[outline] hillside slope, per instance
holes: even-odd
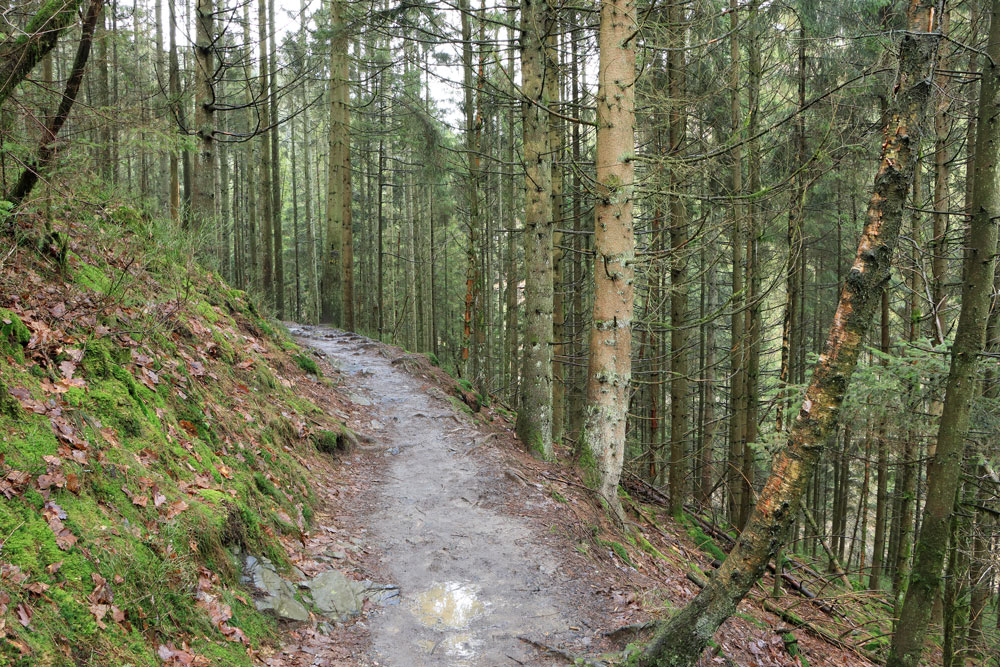
[[[259,314],[250,300],[195,264],[191,249],[164,223],[150,219],[122,204],[57,211],[59,230],[35,242],[27,233],[46,224],[40,219],[19,219],[17,246],[6,240],[0,277],[0,563],[0,664],[252,664],[255,649],[275,636],[276,626],[238,587],[240,564],[233,555],[237,551],[268,557],[280,571],[289,567],[282,539],[298,541],[311,522],[315,500],[306,471],[307,460],[349,441],[341,427],[293,388],[308,385],[313,396],[334,391],[329,380],[315,377],[316,364]]]

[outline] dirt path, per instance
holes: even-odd
[[[363,337],[328,329],[303,327],[292,330],[307,344],[321,350],[349,379],[356,403],[367,404],[369,427],[385,450],[367,517],[363,517],[371,544],[380,555],[379,569],[401,589],[401,604],[375,610],[363,620],[370,632],[370,658],[379,665],[478,665],[553,664],[518,637],[527,636],[550,645],[584,646],[588,643],[580,626],[589,591],[582,591],[562,568],[559,556],[550,552],[537,525],[501,509],[502,486],[520,483],[474,450],[484,441],[468,418],[414,377],[399,369],[378,352],[379,345]],[[540,490],[523,485],[524,506],[553,502]]]

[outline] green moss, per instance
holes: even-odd
[[[321,374],[317,364],[311,357],[303,354],[295,354],[293,357],[299,367],[306,373],[319,377]]]
[[[58,443],[54,434],[44,417],[31,414],[13,422],[6,420],[0,423],[0,432],[4,433],[5,441],[0,441],[0,453],[5,454],[6,464],[23,469],[31,469],[44,468],[44,456],[57,454]]]
[[[261,472],[255,472],[253,476],[255,487],[263,493],[279,501],[284,500],[277,489]]]
[[[112,282],[104,270],[81,261],[78,267],[74,272],[72,277],[73,281],[83,287],[98,293],[105,294],[110,292],[112,288]]]
[[[231,626],[240,628],[251,642],[255,645],[274,640],[277,636],[277,623],[272,617],[258,613],[252,603],[248,605],[244,602],[247,598],[239,599],[232,592],[228,591],[223,594],[223,601],[230,606],[233,616],[229,622]]]
[[[781,635],[786,649],[790,657],[799,659],[802,667],[808,667],[809,663],[805,655],[802,653],[798,644],[796,636],[792,632],[787,632]]]
[[[599,537],[595,537],[595,538],[599,545],[609,549],[621,560],[631,567],[635,567],[625,547],[620,543],[613,541],[604,540]]]
[[[214,308],[209,304],[203,301],[199,301],[194,304],[194,311],[205,320],[213,325],[218,321],[219,317]]]
[[[65,622],[71,634],[71,639],[83,639],[95,634],[98,628],[93,614],[66,589],[54,588],[49,591],[50,596],[56,602],[60,615]]]
[[[689,536],[695,543],[698,548],[718,560],[723,561],[726,559],[727,555],[717,544],[714,539],[707,535],[695,521],[686,514],[682,514],[679,518],[685,527]]]
[[[556,489],[554,487],[550,487],[550,493],[554,500],[560,503],[568,503],[568,499],[564,496]]]
[[[600,480],[596,461],[590,448],[584,440],[578,450],[577,463],[583,474],[583,478],[585,483],[588,487],[593,489],[599,486]],[[584,435],[581,431],[581,439]]]
[[[9,355],[22,364],[24,360],[23,351],[30,341],[31,333],[16,314],[9,310],[0,308],[0,354]]]
[[[763,628],[767,628],[771,627],[768,624],[753,616],[742,612],[736,612],[734,615],[748,622],[757,627]]]
[[[610,547],[617,556],[631,567],[635,567],[629,556],[627,551],[623,545],[617,542],[610,542]]]
[[[671,559],[669,558],[661,552],[646,539],[642,534],[637,532],[637,540],[640,547],[646,552],[655,557],[665,561],[671,562]]]

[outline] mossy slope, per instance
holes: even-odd
[[[250,665],[253,652],[274,635],[275,627],[239,588],[235,548],[266,555],[278,564],[287,564],[285,543],[296,542],[311,520],[314,500],[304,462],[316,455],[312,430],[338,431],[341,427],[292,391],[296,382],[312,382],[292,358],[298,348],[259,313],[252,301],[191,261],[191,251],[165,226],[127,207],[108,205],[97,211],[62,211],[67,222],[54,225],[70,239],[68,260],[57,264],[24,243],[0,272],[0,494],[0,665],[160,664],[194,655],[204,664]]]

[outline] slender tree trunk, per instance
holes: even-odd
[[[793,397],[788,385],[796,379],[793,353],[797,348],[796,334],[798,330],[797,313],[799,274],[802,257],[802,225],[806,192],[806,140],[804,107],[806,103],[805,96],[806,82],[805,63],[805,26],[800,17],[799,35],[797,53],[797,84],[799,112],[794,121],[796,156],[787,232],[788,257],[785,278],[786,295],[783,319],[780,373],[779,377],[781,393],[776,405],[776,426],[779,433],[786,427],[784,413],[786,406],[791,407]]]
[[[295,130],[297,123],[293,118],[290,123],[290,130],[289,134],[291,154],[291,166],[293,225],[293,237],[292,241],[294,264],[294,321],[301,321],[302,317],[301,302],[301,296],[302,288],[301,283],[302,271],[300,265],[300,226],[298,184],[298,165],[296,143],[296,134]]]
[[[309,110],[307,106],[307,97],[305,85],[301,89],[301,98],[300,103],[303,110],[303,132],[304,138],[302,143],[303,155],[304,196],[307,264],[307,278],[311,297],[307,305],[306,316],[307,321],[314,321],[319,315],[315,306],[319,295],[319,287],[317,271],[317,244],[314,233],[311,166],[312,165],[311,140],[306,129],[309,125]],[[301,30],[305,35],[307,25],[306,0],[301,0],[300,7]]]
[[[672,514],[679,515],[688,496],[685,491],[687,442],[689,428],[688,383],[688,291],[687,266],[690,251],[688,247],[688,217],[685,199],[681,194],[685,186],[678,168],[671,168],[669,197],[671,254],[670,277],[670,308],[671,312],[670,357],[671,372],[670,389],[670,426],[669,506]],[[671,48],[667,56],[668,88],[670,101],[669,124],[669,156],[679,157],[686,141],[687,112],[683,100],[685,93],[685,56],[686,28],[684,14],[686,2],[677,0],[668,5],[668,14]]]
[[[103,9],[103,0],[91,0],[82,27],[82,32],[69,78],[66,84],[59,106],[54,115],[48,119],[34,161],[26,166],[14,187],[7,196],[7,200],[14,205],[21,203],[30,193],[37,182],[42,171],[47,168],[55,152],[54,144],[76,100],[85,72],[90,53],[96,26]]]
[[[574,453],[579,456],[582,452],[582,441],[581,434],[585,417],[586,394],[585,381],[585,367],[580,362],[585,358],[586,324],[588,317],[585,306],[584,293],[587,282],[587,263],[585,255],[588,249],[587,238],[583,233],[584,221],[582,202],[583,195],[579,169],[572,169],[572,175],[573,261],[573,296],[572,301],[573,335],[573,356],[572,379],[568,387],[569,435],[574,444]],[[578,12],[570,10],[568,16],[571,25],[570,36],[570,96],[572,100],[572,111],[575,117],[581,117],[581,88],[585,88],[584,75],[579,63],[579,43],[581,36]],[[574,165],[580,164],[581,152],[581,135],[579,123],[572,123],[571,128],[571,155]]]
[[[881,582],[885,561],[886,539],[885,535],[888,517],[889,498],[888,493],[888,455],[887,426],[885,418],[880,417],[876,430],[877,464],[877,481],[875,527],[872,562],[868,587],[873,590],[881,589]],[[881,300],[881,346],[883,354],[888,354],[888,332],[889,314],[888,293],[883,289]]]
[[[743,195],[742,150],[740,139],[742,120],[739,92],[740,88],[739,0],[730,0],[730,140],[736,144],[731,154],[732,166],[731,178],[732,214],[731,242],[732,250],[732,300],[729,411],[729,448],[726,475],[728,494],[728,510],[730,523],[738,526],[743,484],[741,472],[742,468],[745,407],[744,387],[745,383],[744,334],[745,317],[744,312],[745,297],[744,290],[744,207],[741,199]]]
[[[161,86],[167,81],[167,69],[164,57],[164,38],[162,20],[162,0],[155,0],[153,10],[155,42],[154,69],[157,87],[162,90]],[[170,185],[168,160],[166,155],[162,150],[157,152],[157,173],[159,177],[156,181],[157,195],[160,202],[169,205],[170,201],[169,191]],[[167,98],[168,104],[170,92],[168,87]]]
[[[518,342],[519,338],[518,325],[518,284],[520,278],[516,251],[517,227],[516,207],[514,183],[515,137],[515,114],[514,105],[510,104],[507,111],[507,124],[505,150],[504,192],[506,201],[504,226],[506,231],[507,259],[505,282],[505,356],[507,364],[506,373],[508,388],[507,395],[512,404],[516,404],[518,391]],[[515,30],[515,9],[510,8],[507,15],[508,19],[509,42],[507,64],[507,72],[514,72]],[[509,91],[513,98],[513,83]]]
[[[463,73],[466,148],[468,165],[467,188],[469,238],[466,248],[466,279],[465,308],[463,320],[462,349],[463,374],[477,385],[482,381],[480,357],[483,351],[477,343],[479,331],[477,325],[481,325],[477,305],[481,303],[480,289],[482,280],[479,268],[480,246],[482,242],[480,236],[482,225],[480,211],[480,169],[479,124],[481,119],[476,112],[477,108],[478,91],[475,84],[475,68],[473,56],[470,0],[461,0],[460,7],[461,14]]]
[[[178,127],[183,128],[184,122],[183,107],[180,100],[180,83],[179,66],[176,39],[176,20],[175,3],[168,1],[169,13],[169,97],[171,109]],[[171,217],[176,225],[181,225],[180,181],[179,158],[176,150],[171,150],[169,164],[169,205]]]
[[[623,513],[617,491],[624,458],[629,386],[631,378],[631,345],[634,298],[634,272],[635,244],[632,218],[634,178],[635,93],[634,89],[636,58],[634,41],[629,40],[637,26],[637,10],[633,0],[602,0],[598,41],[599,53],[599,77],[596,101],[597,117],[595,232],[594,304],[587,386],[587,405],[583,439],[589,460],[585,461],[588,476],[612,511],[621,519]]]
[[[340,124],[339,131],[342,132],[340,150],[340,175],[342,182],[339,188],[341,212],[340,261],[341,275],[340,279],[341,291],[341,326],[350,332],[356,329],[354,286],[354,254],[353,250],[352,181],[350,112],[350,73],[348,55],[348,39],[346,34],[342,36],[343,46],[339,64],[340,70],[337,80],[339,88],[337,95],[340,107]],[[338,24],[346,27],[346,21],[341,14]],[[335,0],[343,13],[344,6],[340,4],[340,0]]]
[[[898,619],[909,574],[909,564],[912,551],[914,520],[914,502],[916,494],[917,446],[918,433],[912,428],[907,428],[897,474],[897,490],[899,494],[899,514],[897,519],[898,533],[893,571],[894,619]],[[909,272],[907,276],[907,285],[909,293],[906,310],[908,322],[906,333],[907,341],[911,344],[916,343],[920,336],[920,321],[919,296],[922,291],[922,273],[920,265],[920,241],[921,217],[919,211],[923,204],[923,192],[920,171],[921,164],[918,157],[913,188],[913,213],[911,217],[911,233],[914,245],[911,251]],[[907,399],[910,404],[917,400],[917,389],[915,385],[908,388]]]
[[[568,366],[564,363],[565,315],[565,287],[563,239],[562,228],[564,224],[564,178],[563,165],[564,149],[563,122],[557,113],[562,111],[561,90],[562,70],[559,54],[559,32],[563,24],[557,17],[554,22],[554,28],[549,35],[546,47],[546,75],[549,79],[546,85],[550,95],[550,107],[554,111],[549,116],[550,147],[553,153],[552,183],[553,255],[553,376],[552,439],[555,444],[563,441],[565,425],[565,385]]]
[[[269,46],[268,58],[270,91],[263,93],[269,96],[269,116],[272,127],[269,133],[271,157],[270,161],[272,172],[270,177],[274,272],[274,284],[273,301],[278,319],[285,319],[284,256],[282,224],[283,210],[281,199],[281,164],[279,148],[279,119],[280,115],[278,95],[276,33],[278,28],[275,19],[275,0],[268,0]]]
[[[888,667],[909,667],[919,664],[932,606],[941,586],[941,571],[947,547],[948,532],[959,482],[972,401],[977,385],[975,380],[976,358],[984,347],[996,261],[997,233],[996,219],[1000,214],[1000,169],[997,164],[1000,147],[1000,0],[992,0],[988,52],[989,57],[983,61],[979,102],[975,173],[967,252],[964,264],[960,316],[951,355],[951,362],[935,452],[928,464],[926,499],[920,533],[915,549],[914,563],[888,662]]]
[[[265,297],[273,304],[275,292],[274,267],[273,192],[271,181],[273,176],[270,134],[273,121],[270,106],[270,72],[268,52],[268,23],[267,0],[258,0],[259,76],[261,88],[257,100],[259,124],[263,130],[260,137],[260,161],[261,181],[259,193],[259,210],[261,223],[262,255],[262,289]]]
[[[746,231],[746,259],[745,282],[747,294],[743,342],[745,349],[742,355],[745,363],[742,405],[745,413],[742,419],[742,467],[741,472],[742,490],[738,525],[744,526],[749,517],[754,501],[755,458],[753,444],[757,440],[759,399],[758,394],[761,338],[762,332],[760,282],[758,255],[759,238],[762,232],[760,203],[754,199],[747,204]],[[754,138],[759,126],[759,106],[760,86],[763,75],[760,52],[759,3],[755,2],[749,6],[750,35],[748,42],[748,134]],[[754,193],[761,191],[761,158],[757,140],[751,138],[749,142],[748,169],[749,190]]]
[[[327,200],[326,201],[326,249],[324,254],[323,303],[322,319],[326,322],[336,322],[345,327],[344,320],[346,305],[343,301],[344,291],[343,279],[344,275],[343,238],[344,229],[345,197],[344,187],[347,181],[343,173],[346,164],[349,169],[348,152],[345,146],[349,139],[349,132],[346,125],[348,96],[347,65],[348,42],[343,14],[344,5],[343,0],[330,0],[333,32],[330,55],[330,108]]]
[[[948,236],[950,198],[948,145],[950,128],[948,115],[951,103],[950,83],[952,74],[946,71],[949,64],[947,50],[941,54],[938,70],[934,78],[935,102],[934,129],[935,133],[933,211],[933,235],[930,246],[932,255],[932,301],[931,305],[932,327],[932,338],[935,344],[941,345],[947,332],[947,323],[945,315],[947,295],[946,291],[948,256]],[[940,32],[947,36],[950,26],[950,11],[946,6],[940,18]]]
[[[705,359],[703,407],[703,425],[700,447],[700,469],[699,502],[707,507],[711,502],[711,495],[713,472],[713,453],[716,428],[716,345],[716,327],[714,322],[705,322]],[[714,267],[716,262],[714,249],[709,247],[706,254],[706,263],[708,267],[705,310],[709,313],[714,313],[718,302],[718,283]]]
[[[780,549],[801,506],[802,495],[824,445],[834,427],[843,398],[861,350],[861,342],[880,301],[880,293],[889,274],[891,256],[899,234],[903,212],[913,174],[914,148],[919,142],[921,131],[919,121],[929,94],[929,80],[940,35],[929,31],[934,3],[912,0],[907,11],[908,30],[902,37],[892,106],[866,222],[853,266],[845,282],[828,340],[815,368],[801,408],[789,432],[787,446],[777,454],[754,511],[732,552],[700,595],[661,626],[639,660],[639,664],[678,667],[695,663],[721,623],[728,618],[764,571],[767,563]]]
[[[197,0],[195,12],[196,35],[195,56],[196,79],[194,129],[197,139],[197,150],[194,165],[193,189],[191,193],[191,220],[199,227],[205,224],[214,225],[216,216],[216,159],[214,139],[215,128],[214,111],[214,82],[215,72],[214,43],[214,9],[213,0]]]

